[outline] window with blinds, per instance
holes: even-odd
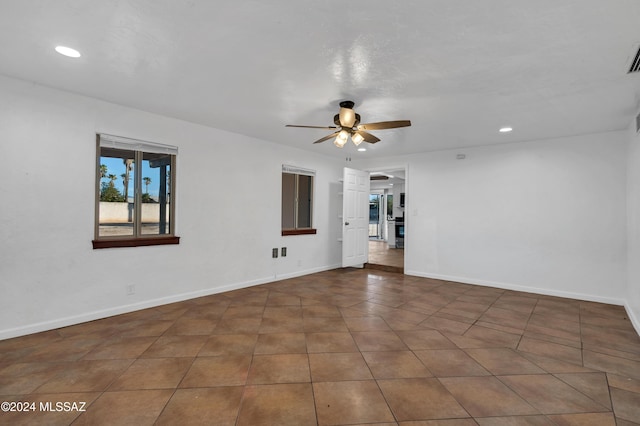
[[[315,171],[308,170],[292,166],[283,165],[282,170],[282,235],[316,234],[316,230],[312,227],[314,186]]]

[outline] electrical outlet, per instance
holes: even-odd
[[[135,294],[135,284],[130,284],[126,286],[126,293],[127,295],[131,295]]]
[[[282,257],[286,257],[287,255],[287,247],[282,247],[281,250],[281,255]]]
[[[272,251],[272,258],[278,258],[278,248],[273,248]]]

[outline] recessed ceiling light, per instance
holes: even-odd
[[[80,52],[72,48],[71,48],[64,46],[56,46],[55,49],[57,52],[65,56],[73,58],[77,58],[81,56]]]
[[[510,132],[514,129],[510,127],[503,127],[499,129],[499,132],[504,133]]]
[[[366,148],[362,147],[357,149],[359,150],[357,151],[361,152],[365,152],[366,150]]]

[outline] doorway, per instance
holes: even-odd
[[[369,259],[366,267],[404,273],[404,258],[405,254],[404,243],[404,202],[406,198],[406,167],[400,167],[370,171],[369,222]],[[400,236],[397,231],[400,226],[401,231]]]
[[[381,193],[370,193],[369,198],[369,239],[378,240],[384,240],[384,235],[383,229],[384,227],[384,200],[385,196]]]

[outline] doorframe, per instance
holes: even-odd
[[[405,271],[407,270],[406,263],[408,250],[410,249],[411,233],[406,231],[410,229],[410,216],[408,206],[410,206],[411,200],[409,193],[409,163],[402,163],[398,165],[392,165],[372,167],[365,167],[361,169],[370,173],[375,172],[387,172],[395,170],[404,170],[405,176],[405,183],[404,181],[405,189],[405,205],[404,209],[405,213],[404,217],[405,237],[404,245],[403,266]]]

